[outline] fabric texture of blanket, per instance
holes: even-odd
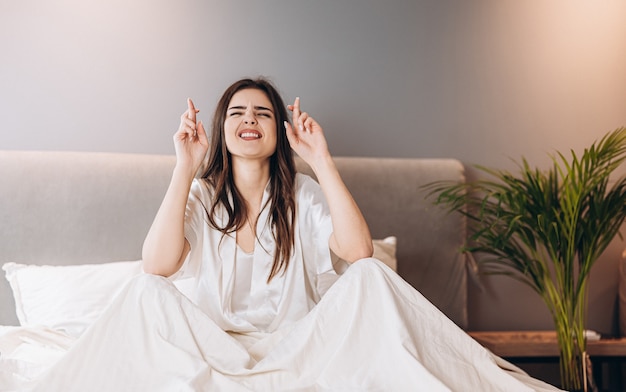
[[[3,330],[0,340],[0,390],[7,391],[280,391],[552,391],[556,388],[529,377],[483,348],[387,266],[375,259],[364,259],[355,263],[342,275],[310,313],[296,323],[269,333],[226,333],[175,287],[169,279],[150,275],[139,275],[124,288],[99,319],[77,341],[50,331],[25,331],[15,327]]]

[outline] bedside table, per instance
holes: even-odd
[[[478,331],[467,333],[486,348],[495,354],[512,362],[543,362],[558,361],[559,350],[555,331]],[[611,390],[623,391],[624,384],[621,367],[626,361],[626,338],[607,338],[587,341],[587,353],[592,359],[594,378],[600,389],[608,389],[603,385],[610,382]],[[613,365],[606,374],[602,368],[604,364]]]

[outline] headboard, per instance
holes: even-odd
[[[74,152],[0,151],[0,264],[11,261],[15,263],[65,265],[140,259],[144,238],[165,192],[175,163],[175,156],[110,153]],[[463,164],[453,159],[405,159],[337,157],[335,161],[341,174],[367,219],[374,239],[394,235],[398,238],[398,273],[421,292],[462,328],[467,327],[467,277],[464,257],[457,252],[466,234],[465,221],[459,214],[448,214],[427,201],[420,185],[437,180],[464,181]],[[0,325],[18,325],[12,294],[6,279],[0,279]],[[309,167],[297,160],[299,170],[311,174]]]

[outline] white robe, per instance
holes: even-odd
[[[296,178],[296,207],[295,243],[288,270],[275,276],[268,284],[267,279],[272,268],[275,245],[269,222],[269,207],[265,205],[269,197],[269,184],[264,193],[261,205],[266,207],[260,213],[256,230],[258,240],[254,248],[254,260],[250,293],[248,319],[237,317],[231,308],[231,298],[233,291],[236,249],[235,235],[226,236],[209,226],[206,220],[206,210],[210,208],[211,191],[205,182],[197,180],[193,181],[185,216],[185,235],[191,246],[191,251],[177,278],[182,279],[188,278],[193,279],[185,293],[224,330],[241,332],[262,331],[270,332],[304,317],[338,277],[332,265],[328,242],[333,229],[326,201],[319,185],[308,176],[298,174]],[[227,219],[226,211],[219,210],[216,219],[218,225],[223,225]]]
[[[83,334],[50,370],[38,377],[26,390],[51,392],[86,391],[373,391],[547,391],[556,389],[526,375],[517,369],[506,370],[501,367],[509,365],[480,346],[412,287],[380,261],[371,258],[357,261],[340,277],[333,271],[328,248],[328,238],[332,229],[326,206],[318,186],[310,179],[298,176],[297,197],[298,204],[296,251],[286,274],[275,277],[270,285],[265,284],[271,257],[262,250],[271,250],[271,236],[264,227],[259,227],[261,246],[256,245],[251,302],[260,309],[247,320],[230,311],[229,288],[233,283],[234,238],[225,237],[220,247],[218,236],[206,229],[202,218],[186,222],[186,234],[192,244],[192,251],[181,272],[181,278],[196,274],[203,278],[192,282],[188,295],[193,301],[179,291],[169,279],[151,275],[140,275],[129,283],[96,323]],[[194,184],[188,212],[199,210],[193,195],[202,195],[202,184]]]

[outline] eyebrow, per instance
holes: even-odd
[[[248,107],[244,106],[234,106],[227,109],[228,110],[244,110]],[[254,106],[254,109],[257,110],[264,110],[269,111],[273,113],[272,109],[262,106]]]

